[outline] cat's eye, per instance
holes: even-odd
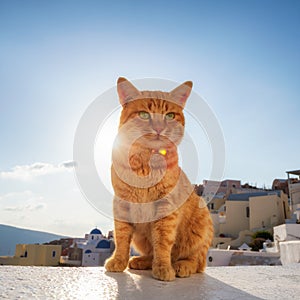
[[[139,117],[142,119],[146,120],[150,119],[150,114],[149,113],[144,111],[140,111],[139,113]]]
[[[169,112],[171,113],[167,113],[165,116],[165,119],[168,120],[173,120],[175,117],[175,113]]]

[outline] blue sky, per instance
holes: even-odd
[[[126,1],[9,1],[1,0],[0,5],[0,135],[1,139],[0,158],[0,223],[79,236],[97,225],[105,232],[112,227],[112,222],[93,209],[79,192],[72,169],[62,163],[73,160],[73,138],[80,118],[90,103],[99,95],[114,86],[119,75],[134,79],[150,77],[168,79],[178,82],[189,80],[194,81],[194,90],[205,99],[215,113],[223,130],[226,149],[226,165],[224,178],[240,179],[253,184],[271,186],[273,178],[286,178],[285,171],[300,168],[299,152],[300,144],[299,134],[300,40],[300,1]]]

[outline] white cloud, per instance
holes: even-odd
[[[41,202],[37,203],[29,203],[24,205],[8,206],[3,209],[6,211],[36,211],[44,209],[47,205],[44,203]]]
[[[24,190],[26,191],[18,192],[13,192],[2,195],[0,195],[0,211],[3,210],[3,211],[12,212],[20,212],[25,211],[23,212],[36,211],[41,210],[46,208],[47,206],[44,200],[44,197],[36,194],[29,190]]]
[[[34,193],[33,192],[29,190],[24,190],[26,191],[18,192],[11,192],[1,195],[0,196],[0,201],[11,200],[11,199],[14,200],[33,198],[34,197]]]
[[[4,171],[0,172],[0,178],[3,179],[9,179],[27,181],[32,180],[32,179],[40,176],[58,173],[64,172],[70,170],[75,167],[76,163],[73,161],[67,161],[60,164],[56,165],[54,165],[49,163],[45,163],[37,162],[33,164],[29,165],[18,165],[14,167],[9,171]]]
[[[74,161],[67,161],[62,163],[58,166],[65,168],[74,168],[76,166],[76,162]]]

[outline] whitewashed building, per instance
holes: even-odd
[[[81,263],[82,266],[103,266],[106,259],[110,257],[114,249],[114,242],[112,238],[106,238],[98,228],[94,228],[89,234],[86,234],[84,239],[75,239],[74,241],[73,248],[80,249],[82,254],[81,257],[82,262]]]

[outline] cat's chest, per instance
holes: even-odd
[[[153,182],[149,182],[148,187],[143,180],[142,183],[146,185],[146,187],[140,187],[139,182],[134,182],[134,184],[130,184],[120,179],[120,177],[112,170],[113,187],[116,195],[121,198],[131,202],[138,203],[145,203],[155,201],[162,198],[169,193],[175,187],[178,180],[179,169],[176,169],[171,172],[167,172],[161,179],[156,181],[156,177],[153,178]]]
[[[150,188],[132,188],[132,186],[128,192],[127,190],[128,193],[125,192],[125,190],[119,190],[119,193],[123,194],[128,201],[138,203],[144,203],[153,202],[160,199],[164,198],[165,195],[168,194],[169,189],[168,188],[166,189],[164,184],[160,183]],[[126,193],[127,195],[124,194]]]

